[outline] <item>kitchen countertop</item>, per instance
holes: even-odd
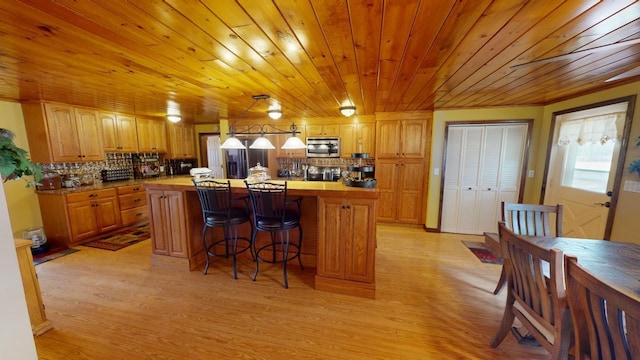
[[[320,194],[335,196],[339,196],[363,198],[378,198],[379,195],[375,187],[371,188],[353,187],[346,186],[340,181],[303,181],[279,179],[272,179],[268,182],[281,183],[287,182],[287,190],[288,194],[296,196],[305,196],[312,195],[316,196]],[[185,177],[172,177],[160,178],[159,180],[146,182],[144,184],[147,189],[167,189],[183,191],[196,191],[190,176]],[[246,186],[243,179],[229,179],[232,188],[240,191],[244,190],[246,193]],[[228,179],[216,179],[224,181]]]
[[[175,175],[173,176],[169,176],[153,177],[141,179],[134,179],[113,181],[90,185],[83,185],[78,187],[68,188],[64,188],[53,190],[36,190],[36,194],[61,195],[80,192],[99,190],[109,189],[124,186],[136,185],[138,184],[142,185],[170,179],[188,179],[190,182],[192,177],[188,175]]]
[[[140,179],[133,179],[108,182],[103,182],[98,184],[81,186],[72,188],[64,188],[53,190],[36,190],[36,194],[57,195],[62,195],[81,192],[99,190],[110,189],[123,186],[138,185],[143,185],[148,188],[172,186],[170,187],[181,190],[195,190],[192,181],[192,177],[188,175],[175,175]],[[307,193],[310,191],[316,191],[331,192],[337,195],[342,192],[347,192],[352,195],[357,193],[361,194],[357,197],[373,197],[377,198],[377,193],[376,188],[362,188],[345,186],[341,181],[305,181],[300,178],[275,178],[267,181],[278,183],[288,182],[288,192],[293,195],[299,192]],[[233,188],[245,188],[244,180],[240,179],[229,179]],[[218,180],[228,180],[226,179],[215,179]]]

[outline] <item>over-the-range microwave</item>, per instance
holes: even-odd
[[[307,157],[340,158],[340,141],[338,137],[310,137],[306,139],[307,141],[307,148],[306,153]]]

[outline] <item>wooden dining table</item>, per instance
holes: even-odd
[[[564,254],[577,257],[578,263],[595,275],[607,283],[621,291],[635,298],[640,302],[640,244],[613,241],[562,237],[544,237],[519,235],[522,237],[542,247],[549,249],[555,248],[563,251]],[[485,234],[487,245],[494,250],[500,249],[498,235]]]

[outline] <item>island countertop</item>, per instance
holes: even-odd
[[[302,181],[290,180],[272,179],[266,181],[276,183],[287,183],[287,192],[291,195],[298,196],[317,195],[321,193],[324,196],[341,196],[353,198],[362,198],[377,199],[379,195],[375,187],[371,188],[357,187],[350,187],[345,185],[339,181],[335,182],[323,181]],[[173,177],[171,178],[162,178],[151,180],[147,180],[143,183],[146,189],[151,189],[191,190],[196,191],[191,177]],[[218,181],[225,181],[229,180],[231,187],[235,189],[247,189],[243,179],[211,179]]]

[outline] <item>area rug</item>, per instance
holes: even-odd
[[[118,250],[150,238],[149,225],[145,224],[137,227],[129,228],[125,230],[82,244],[84,246],[114,251]]]
[[[496,264],[503,264],[502,258],[501,258],[495,254],[489,249],[486,248],[484,243],[482,242],[468,241],[462,240],[463,244],[483,263]]]
[[[56,259],[79,251],[78,249],[70,248],[58,251],[40,255],[34,255],[33,259],[34,265],[38,265],[48,261]]]

